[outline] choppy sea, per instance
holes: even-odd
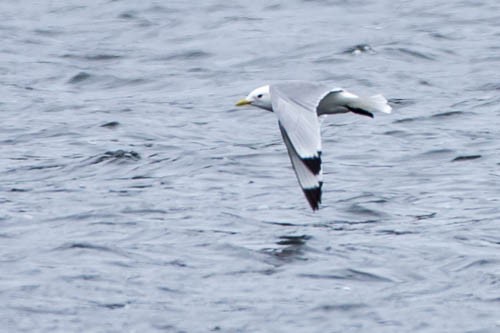
[[[309,1],[151,1],[31,1],[0,1],[0,332],[451,332],[500,333],[500,2],[491,0],[437,1],[339,0]],[[259,85],[291,79],[317,81],[360,94],[382,93],[390,99],[394,112],[371,119],[354,115],[331,116],[323,122],[324,191],[322,208],[313,214],[298,186],[273,114],[251,108],[234,108],[234,103]]]

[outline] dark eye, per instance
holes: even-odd
[[[257,95],[258,98],[262,98],[263,96],[263,94],[261,94]]]

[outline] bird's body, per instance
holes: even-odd
[[[237,106],[252,105],[276,113],[280,130],[286,146],[299,183],[312,209],[317,210],[321,201],[322,176],[321,159],[321,141],[319,116],[351,112],[367,116],[373,117],[373,112],[391,113],[391,108],[382,94],[363,98],[348,92],[341,88],[330,89],[320,84],[301,81],[283,83],[263,86],[252,91],[247,97],[236,104]]]

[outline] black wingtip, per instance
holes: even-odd
[[[321,171],[321,162],[322,164],[321,156],[321,152],[318,152],[318,156],[306,158],[302,158],[302,160],[303,162],[314,175],[318,175]]]
[[[303,189],[303,191],[313,211],[315,211],[319,209],[319,205],[321,202],[321,195],[322,193],[321,188],[321,184],[320,182],[320,186],[315,188],[307,189]]]
[[[374,116],[371,112],[358,108],[354,108],[347,106],[347,110],[348,109],[352,112],[356,114],[367,116],[371,118],[374,118]]]

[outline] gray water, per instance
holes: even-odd
[[[500,332],[500,3],[496,1],[284,1],[40,1],[1,1],[0,6],[0,332]],[[323,206],[313,214],[298,186],[273,114],[256,109],[232,107],[236,101],[261,84],[290,79],[313,80],[361,94],[382,93],[390,99],[395,112],[372,119],[355,115],[331,116],[323,122],[324,182]]]

